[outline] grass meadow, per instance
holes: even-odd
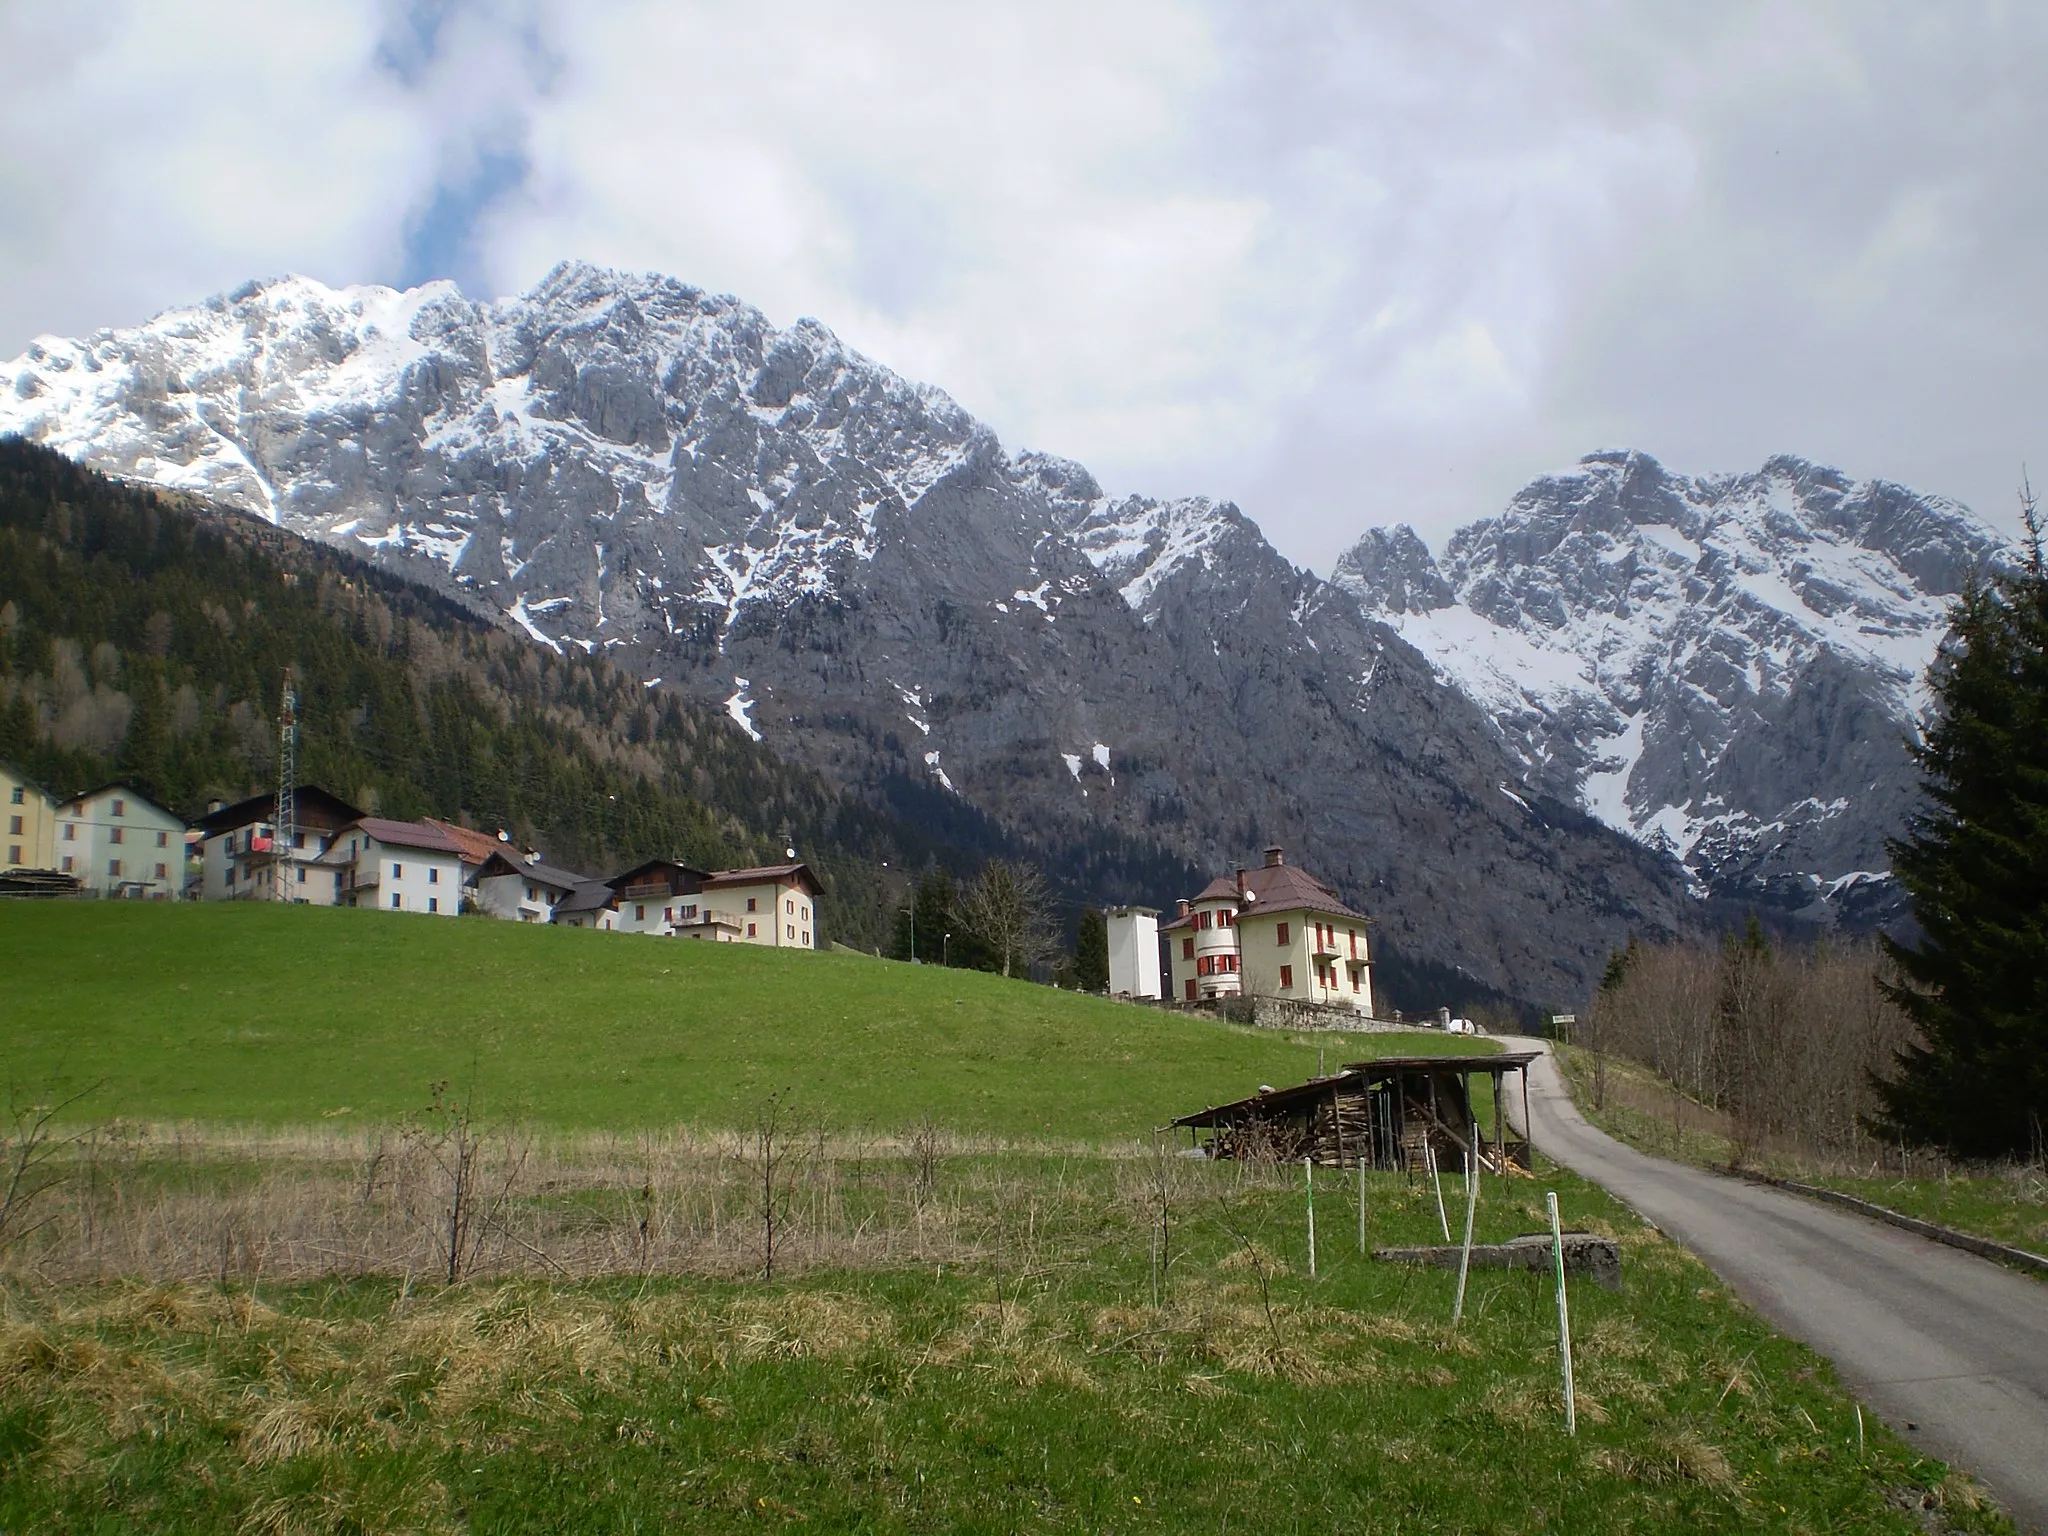
[[[1312,1075],[1388,1036],[1289,1038],[960,970],[908,966],[850,954],[768,950],[473,920],[247,903],[103,903],[0,905],[0,1004],[5,1016],[5,1070],[15,1093],[47,1098],[92,1089],[77,1113],[137,1121],[319,1125],[341,1119],[386,1120],[423,1108],[428,1084],[447,1079],[498,1116],[564,1129],[744,1124],[768,1095],[786,1089],[840,1123],[897,1127],[931,1113],[957,1133],[1092,1140],[1140,1135],[1176,1114]],[[1436,1049],[1470,1043],[1432,1035]]]
[[[1372,1261],[1371,1247],[1436,1241],[1462,1221],[1463,1180],[1316,1172],[1314,1272],[1301,1167],[1194,1160],[1149,1131],[1174,1113],[1384,1049],[1414,1049],[1414,1037],[1289,1039],[979,976],[861,960],[357,913],[101,905],[0,908],[0,1045],[12,1080],[46,1096],[99,1085],[59,1123],[0,1224],[0,1531],[277,1533],[655,1531],[1068,1532],[2010,1531],[1972,1485],[1862,1418],[1821,1359],[1770,1332],[1697,1263],[1599,1191],[1559,1171],[1480,1181],[1474,1227],[1482,1243],[1543,1229],[1543,1191],[1557,1190],[1568,1226],[1615,1236],[1624,1254],[1621,1290],[1571,1282],[1579,1433],[1564,1433],[1554,1293],[1545,1274],[1474,1271],[1461,1325],[1450,1326],[1455,1274]]]

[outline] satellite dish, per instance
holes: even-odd
[[[797,851],[792,847],[786,847],[785,853],[788,858],[792,860],[796,859],[797,855]]]
[[[1248,890],[1242,894],[1242,900],[1245,905],[1249,905],[1256,900],[1256,893]]]

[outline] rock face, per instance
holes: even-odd
[[[1642,453],[1591,454],[1574,471],[1533,481],[1500,516],[1458,530],[1439,564],[1411,529],[1373,530],[1341,559],[1332,579],[1429,657],[1438,674],[1488,711],[1532,782],[1682,860],[1702,886],[1729,899],[1826,921],[1882,919],[1896,902],[1883,841],[1901,830],[1918,800],[1909,752],[1927,702],[1923,676],[1946,629],[1946,605],[1971,573],[2011,558],[2002,540],[1959,505],[1880,481],[1861,482],[1793,457],[1774,458],[1753,474],[1693,478],[1671,473]]]
[[[473,304],[451,288],[331,290],[299,278],[249,288],[132,330],[39,344],[0,372],[0,431],[21,431],[108,470],[223,497],[492,605],[541,644],[606,649],[648,677],[722,703],[739,727],[933,823],[987,817],[1081,892],[1164,904],[1188,877],[1250,863],[1274,840],[1370,913],[1397,950],[1535,1001],[1578,1001],[1626,934],[1672,932],[1693,918],[1678,865],[1573,805],[1566,776],[1530,777],[1517,745],[1352,593],[1293,567],[1229,504],[1108,498],[1077,464],[1009,452],[949,398],[858,357],[813,321],[778,330],[749,306],[666,279],[565,265],[523,298]],[[1386,562],[1420,603],[1439,600],[1447,579],[1398,539]],[[1444,999],[1395,984],[1395,1003],[1414,1012]]]

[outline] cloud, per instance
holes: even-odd
[[[289,268],[337,282],[453,275],[471,292],[517,291],[568,255],[668,273],[757,302],[779,323],[812,314],[901,372],[945,386],[1012,442],[1081,457],[1115,488],[1233,495],[1294,558],[1323,563],[1367,525],[1407,518],[1433,536],[1497,508],[1525,478],[1601,445],[1639,445],[1683,469],[1738,470],[1786,449],[1957,495],[2006,520],[2021,458],[2043,462],[2045,291],[2035,276],[2048,207],[2036,164],[2048,135],[2048,12],[2019,6],[1792,3],[1645,8],[1595,0],[1444,4],[1060,0],[1010,7],[791,0],[775,8],[674,0],[333,0],[321,6],[137,3],[0,13],[0,194],[19,215],[0,228],[0,353],[45,330],[90,330]]]

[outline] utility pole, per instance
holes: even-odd
[[[288,667],[283,677],[279,718],[279,779],[273,823],[273,863],[274,899],[284,903],[292,900],[293,851],[297,841],[296,794],[297,699]]]

